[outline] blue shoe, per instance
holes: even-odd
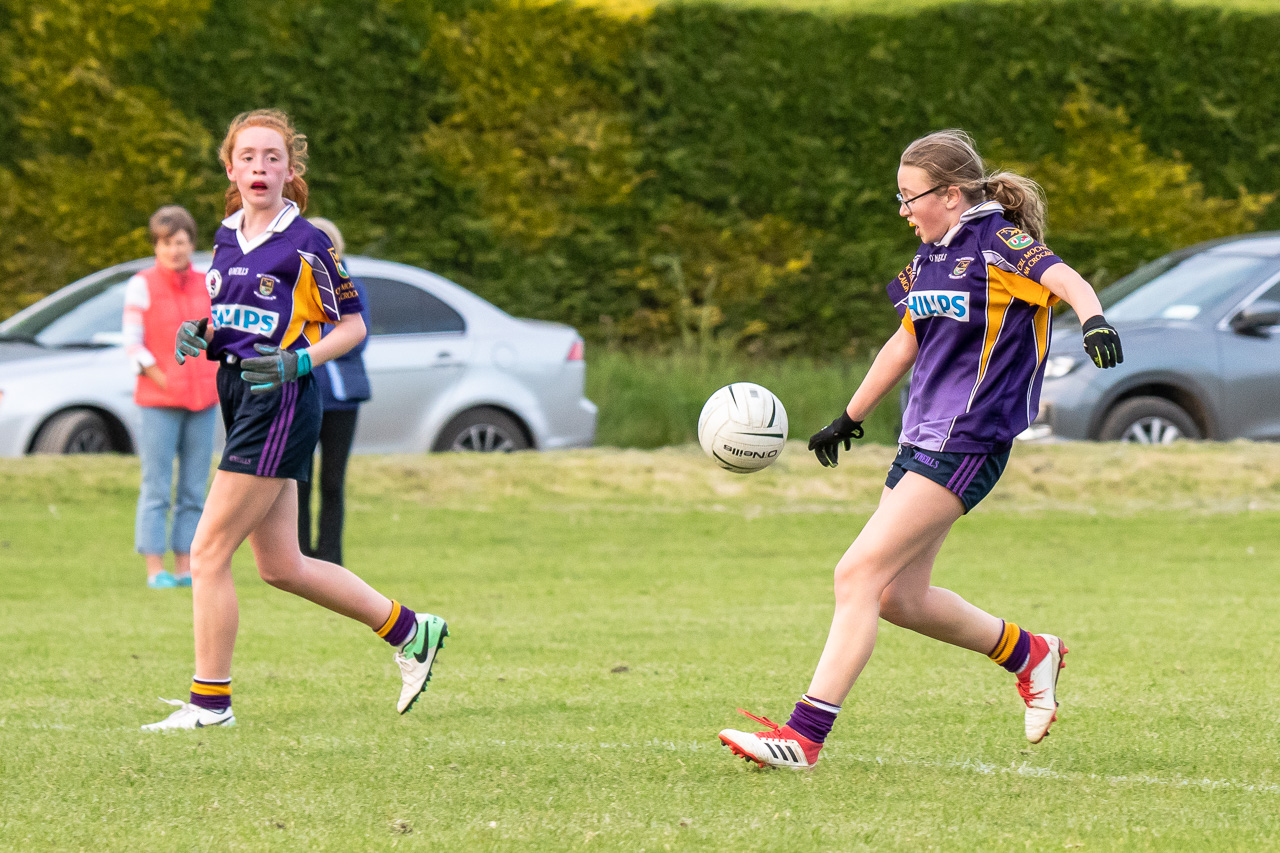
[[[167,571],[163,571],[147,579],[147,585],[149,589],[171,589],[179,586],[179,582],[172,574]]]
[[[182,588],[188,588],[192,586],[192,577],[190,573],[184,573],[186,574],[175,575],[174,577],[176,586]]]

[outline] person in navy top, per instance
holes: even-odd
[[[317,522],[318,532],[312,546],[311,491],[308,481],[298,480],[298,534],[302,553],[343,566],[342,546],[345,509],[344,495],[346,470],[356,428],[360,404],[370,399],[371,389],[363,358],[363,352],[367,344],[367,336],[356,347],[339,357],[328,362],[314,374],[321,395],[323,412],[319,435],[319,510]],[[308,221],[329,238],[339,258],[344,257],[345,249],[342,233],[332,221],[321,217],[310,217]],[[363,303],[362,315],[367,329],[371,326],[367,295],[360,280],[352,278],[353,283]]]
[[[1085,349],[1099,368],[1113,367],[1123,360],[1119,336],[1105,320],[1092,287],[1044,245],[1045,207],[1038,185],[1009,171],[989,175],[971,139],[963,131],[945,130],[917,139],[903,152],[897,177],[899,211],[922,242],[914,258],[887,288],[902,324],[882,349],[844,411],[809,441],[821,464],[834,468],[840,447],[863,435],[861,423],[909,370],[914,368],[898,449],[878,507],[835,569],[836,609],[827,642],[810,684],[784,727],[748,714],[768,727],[763,733],[724,730],[719,737],[734,753],[765,766],[812,767],[844,701],[872,654],[879,618],[959,647],[983,653],[1012,673],[1025,706],[1024,731],[1031,743],[1043,739],[1056,719],[1058,675],[1067,647],[1058,636],[1032,633],[985,612],[950,591],[930,585],[934,562],[953,524],[988,494],[1004,470],[1014,438],[1035,419],[1050,339],[1052,305],[1063,299],[1084,321]]]
[[[365,337],[364,303],[329,238],[300,216],[307,204],[306,140],[279,110],[258,110],[236,116],[219,151],[228,179],[226,217],[216,235],[213,259],[205,278],[213,316],[185,321],[178,328],[175,358],[180,363],[203,352],[221,365],[215,378],[227,441],[192,543],[191,559],[196,660],[189,701],[165,700],[178,708],[165,719],[142,729],[156,731],[235,724],[231,708],[231,665],[239,618],[231,566],[233,553],[248,538],[261,577],[270,584],[367,625],[393,646],[403,680],[397,710],[406,713],[427,685],[436,654],[448,633],[443,618],[413,611],[382,595],[344,567],[301,554],[297,537],[297,481],[308,479],[322,418],[320,394],[312,371],[356,348]],[[333,328],[321,337],[323,324]]]

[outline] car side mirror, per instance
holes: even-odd
[[[1240,334],[1262,337],[1267,337],[1267,328],[1280,325],[1280,302],[1269,300],[1257,300],[1238,313],[1230,322],[1231,329]]]

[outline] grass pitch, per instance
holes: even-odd
[[[243,612],[235,672],[237,728],[158,736],[136,730],[167,711],[154,696],[183,697],[191,674],[190,602],[186,591],[146,591],[131,541],[137,471],[135,458],[0,460],[0,850],[714,850],[1271,849],[1280,843],[1280,771],[1277,767],[1280,447],[1236,444],[1149,450],[1087,445],[1018,449],[995,496],[956,526],[935,578],[997,614],[1068,639],[1061,719],[1048,740],[1033,748],[1023,741],[1020,703],[1009,676],[984,659],[888,626],[814,772],[762,772],[731,756],[714,738],[741,706],[781,721],[806,685],[830,621],[830,569],[873,507],[892,448],[859,448],[828,473],[794,445],[775,468],[746,478],[716,471],[694,449],[475,457],[354,459],[346,547],[350,566],[390,595],[448,617],[452,634],[427,695],[406,718],[393,712],[398,683],[388,648],[363,628],[262,584],[243,551],[235,563]]]

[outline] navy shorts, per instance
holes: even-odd
[[[239,366],[224,362],[217,374],[217,387],[226,435],[226,443],[217,469],[259,476],[308,481],[322,420],[321,396],[313,376],[309,374],[272,392],[261,394],[249,393],[250,384],[241,378]]]
[[[909,445],[901,445],[888,473],[885,485],[892,490],[908,470],[915,472],[953,492],[961,501],[967,513],[989,494],[1002,474],[1010,454],[1008,450],[990,454],[973,454],[922,450]]]

